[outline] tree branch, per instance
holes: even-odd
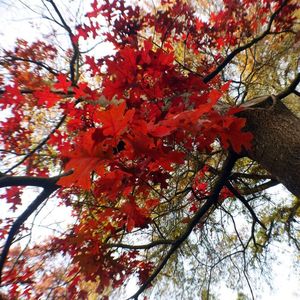
[[[26,58],[19,57],[7,54],[7,58],[6,59],[10,62],[19,61],[28,62],[36,65],[46,70],[50,73],[56,76],[57,74],[58,76],[59,72],[55,70],[46,64],[40,61],[38,61]]]
[[[222,171],[212,190],[210,195],[207,200],[200,208],[193,217],[183,233],[174,242],[164,258],[162,260],[157,267],[150,276],[134,295],[128,299],[138,299],[139,295],[146,289],[157,276],[161,271],[167,263],[170,258],[188,237],[196,225],[200,222],[202,218],[206,216],[210,213],[212,208],[217,204],[219,194],[222,188],[225,184],[228,179],[236,161],[238,158],[236,154],[230,153],[223,166]]]
[[[274,180],[275,178],[270,175],[258,174],[254,174],[246,173],[234,172],[236,173],[232,173],[231,177],[230,175],[230,180],[235,180],[239,178],[243,178],[257,180],[264,180],[269,179]]]
[[[267,229],[263,223],[259,220],[256,214],[253,209],[247,201],[232,185],[229,181],[226,184],[226,186],[230,192],[232,192],[235,197],[239,199],[248,210],[250,213],[254,221],[255,222],[261,225],[261,227],[267,230]]]
[[[59,122],[56,125],[46,137],[33,149],[26,154],[21,160],[6,171],[5,174],[7,174],[11,172],[14,169],[19,166],[24,162],[36,152],[40,149],[47,143],[50,138],[52,134],[54,134],[57,129],[62,125],[66,118],[66,115],[63,115]]]
[[[297,74],[297,75],[288,87],[283,91],[277,95],[276,96],[277,99],[282,99],[288,96],[289,94],[294,93],[299,96],[300,96],[300,93],[296,91],[296,88],[297,86],[300,82],[300,73]]]
[[[40,177],[20,176],[9,176],[0,173],[0,188],[14,186],[34,186],[41,187],[46,189],[51,187],[62,177],[69,176],[72,172],[73,171],[69,171],[65,173],[54,177]]]
[[[157,246],[162,245],[169,245],[174,243],[176,241],[172,240],[156,240],[158,241],[154,241],[148,244],[140,245],[134,245],[118,243],[109,243],[105,244],[105,246],[112,247],[120,248],[133,249],[150,249]]]
[[[15,236],[23,224],[34,211],[58,188],[58,186],[54,184],[53,183],[52,187],[47,188],[42,191],[37,197],[27,208],[16,220],[12,226],[10,230],[0,257],[0,285],[2,281],[2,274],[4,265],[11,245]]]
[[[80,53],[78,45],[74,42],[74,34],[73,34],[71,29],[63,17],[57,6],[53,0],[45,0],[51,4],[54,10],[58,16],[64,28],[68,33],[73,50],[73,54],[71,59],[70,62],[70,78],[73,86],[75,86],[77,81],[75,66],[76,61],[79,59]]]
[[[273,14],[270,18],[267,28],[262,34],[255,38],[254,38],[249,42],[242,46],[237,48],[231,52],[217,68],[205,77],[204,76],[203,82],[206,83],[213,79],[216,75],[217,75],[226,67],[228,63],[230,63],[235,56],[241,52],[251,47],[258,42],[264,38],[269,34],[270,34],[271,27],[276,17],[287,3],[287,0],[285,0],[281,5]]]
[[[24,223],[37,208],[56,190],[61,186],[56,184],[59,178],[71,174],[71,172],[69,172],[50,178],[33,178],[27,177],[26,180],[23,176],[23,183],[28,181],[26,185],[44,186],[44,189],[36,198],[26,209],[15,221],[12,226],[9,232],[0,257],[0,285],[2,281],[1,281],[3,269],[9,250],[15,236],[18,232],[20,228]],[[6,186],[17,185],[24,185],[19,181],[21,177],[17,177],[16,181],[17,184],[13,184],[8,182]],[[1,180],[6,180],[8,176],[4,176],[3,178],[0,178],[0,184],[3,183]],[[11,177],[8,179],[13,181],[16,177]],[[28,182],[31,180],[31,183]]]
[[[257,186],[255,186],[251,188],[250,187],[245,189],[240,190],[241,194],[245,196],[248,195],[252,195],[252,194],[261,192],[271,187],[278,185],[280,182],[276,180],[270,180]]]

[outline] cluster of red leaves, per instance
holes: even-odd
[[[0,240],[4,240],[6,237],[12,225],[14,220],[11,218],[6,218],[4,219],[0,219],[0,223],[1,227],[0,232]]]
[[[32,144],[32,135],[36,135],[33,130],[39,125],[34,123],[34,115],[44,108],[49,108],[58,103],[61,98],[58,94],[52,93],[49,86],[49,81],[55,80],[55,74],[49,74],[45,68],[51,69],[49,62],[52,63],[57,56],[57,50],[51,45],[44,42],[38,41],[31,44],[23,40],[17,40],[15,49],[12,51],[5,51],[5,59],[1,62],[1,66],[7,70],[9,75],[7,79],[11,79],[9,83],[0,87],[5,89],[0,98],[0,108],[5,111],[3,117],[0,121],[1,133],[0,138],[1,148],[5,148],[5,152],[0,152],[0,159],[6,158],[8,152],[21,158],[37,145]],[[27,174],[34,174],[45,175],[49,169],[40,168],[34,161],[34,157],[31,157],[25,162]],[[66,75],[60,74],[58,78]],[[37,62],[36,64],[31,62]]]
[[[6,199],[7,203],[11,205],[10,209],[14,212],[17,208],[17,206],[22,204],[21,196],[22,192],[22,188],[17,186],[13,186],[5,191],[6,192],[0,195],[0,199],[2,200]]]
[[[63,266],[55,263],[55,252],[49,250],[52,246],[48,240],[45,244],[31,248],[22,249],[20,246],[14,246],[10,251],[10,255],[3,270],[2,281],[2,286],[5,286],[3,299],[41,299],[46,295],[52,299],[74,299],[73,296],[77,299],[87,299],[88,294],[85,290],[79,291],[76,285],[77,274],[74,270],[78,271],[78,268],[69,266],[66,262]]]
[[[17,259],[21,252],[20,247],[13,248],[10,253],[10,258],[7,262],[7,271],[3,275],[3,279],[2,279],[5,284],[9,289],[9,299],[18,299],[21,295],[26,299],[30,299],[31,296],[33,271],[30,266],[26,265],[26,260],[24,256],[19,258],[16,263],[16,266],[13,267],[13,259]],[[26,286],[26,288],[21,290],[18,288],[22,285]]]
[[[53,47],[40,42],[29,45],[19,41],[19,46],[10,56],[18,55],[24,58],[22,62],[8,68],[15,81],[5,87],[5,92],[0,101],[1,108],[8,109],[12,115],[1,122],[3,132],[0,137],[6,150],[13,150],[18,154],[23,149],[30,149],[32,132],[27,112],[36,108],[52,111],[56,109],[66,116],[64,125],[56,130],[47,141],[47,145],[56,151],[55,161],[60,160],[65,170],[73,170],[72,174],[59,180],[58,184],[66,188],[60,195],[67,205],[72,205],[72,194],[89,194],[89,201],[74,211],[80,220],[64,238],[52,240],[51,251],[70,255],[73,265],[65,279],[70,281],[67,292],[70,297],[86,298],[86,291],[79,288],[81,280],[97,282],[99,294],[103,293],[106,287],[119,287],[130,275],[138,274],[141,283],[145,282],[153,267],[153,263],[144,261],[137,251],[114,251],[114,246],[108,246],[109,242],[118,242],[121,233],[128,234],[151,226],[153,213],[162,200],[153,196],[153,186],[162,191],[168,188],[172,175],[180,165],[185,164],[191,152],[210,153],[216,140],[224,150],[230,148],[238,153],[251,146],[251,134],[243,131],[245,120],[235,116],[239,109],[231,109],[221,114],[216,107],[217,102],[228,92],[229,83],[222,84],[219,76],[209,83],[204,83],[203,78],[215,68],[215,63],[222,61],[222,50],[236,46],[238,42],[246,42],[266,25],[269,15],[281,5],[283,1],[256,1],[252,0],[236,1],[224,0],[222,8],[211,14],[207,22],[200,20],[192,6],[183,1],[162,1],[164,10],[144,13],[140,7],[127,6],[125,1],[107,0],[100,4],[94,0],[91,12],[87,13],[87,23],[77,26],[77,34],[72,36],[74,44],[90,38],[96,39],[101,33],[115,46],[116,54],[99,59],[89,56],[85,57],[86,68],[91,76],[101,78],[101,87],[95,90],[85,82],[71,82],[66,74],[51,74],[46,81],[42,67],[30,68],[29,60],[42,62],[52,60],[58,53]],[[214,54],[200,59],[195,66],[197,73],[185,70],[175,59],[174,47],[183,40],[186,49],[195,55],[208,52]],[[28,284],[33,271],[21,259],[18,273],[10,273],[3,280],[11,289],[11,293],[17,297],[18,284],[15,280]],[[190,213],[197,211],[199,204],[198,198],[205,198],[209,193],[203,170],[194,177],[192,187],[195,194],[191,199]],[[292,26],[294,5],[290,3],[284,10],[286,17],[284,22],[282,12],[275,24],[276,30]],[[25,163],[27,174],[41,174],[48,171],[44,164],[28,159]],[[153,29],[160,40],[160,45],[150,38],[141,41],[138,35]],[[17,189],[11,189],[6,196],[16,206],[20,201],[17,195]],[[110,31],[102,33],[99,18],[105,18]],[[34,90],[32,94],[24,95],[19,91],[25,88]],[[232,196],[224,189],[219,200]],[[259,11],[260,19],[256,18],[254,11]],[[30,291],[22,290],[25,296]],[[245,7],[252,13],[245,13]],[[105,105],[98,104],[104,99]]]
[[[12,76],[17,79],[19,86],[24,87],[28,89],[35,89],[42,82],[46,72],[42,65],[49,66],[48,63],[55,60],[57,57],[58,53],[57,49],[53,46],[42,41],[38,41],[31,43],[21,39],[17,39],[16,46],[13,51],[5,51],[5,55],[8,59],[6,63],[4,60],[4,67],[7,68]],[[37,64],[33,64],[30,62],[38,62]]]
[[[173,54],[167,54],[160,50],[154,51],[149,40],[144,45],[138,49],[127,46],[121,49],[114,61],[110,60],[106,61],[108,76],[103,79],[103,92],[107,99],[120,98],[119,104],[112,103],[104,107],[94,107],[89,121],[93,126],[86,127],[85,131],[80,131],[74,138],[69,146],[65,145],[60,149],[65,161],[65,171],[73,169],[73,174],[62,179],[57,183],[65,187],[81,188],[92,192],[96,205],[106,207],[93,213],[93,218],[81,216],[83,223],[75,229],[74,237],[68,237],[64,240],[62,249],[71,255],[74,263],[78,265],[86,280],[95,280],[101,278],[98,289],[101,293],[107,285],[118,287],[130,274],[139,273],[142,281],[146,279],[151,265],[143,266],[144,262],[133,258],[127,253],[117,257],[112,256],[112,250],[100,242],[103,237],[109,235],[113,238],[122,227],[128,232],[145,228],[151,223],[151,212],[159,203],[159,199],[148,199],[151,188],[149,182],[162,190],[168,187],[168,178],[176,166],[184,163],[186,155],[195,148],[201,151],[210,151],[212,144],[218,137],[225,148],[232,147],[236,151],[240,151],[242,146],[248,147],[252,136],[240,130],[244,127],[244,121],[234,116],[235,111],[230,111],[225,115],[221,115],[213,107],[228,87],[224,87],[219,91],[205,84],[197,77],[191,75],[184,77],[175,67]],[[191,96],[187,99],[180,95],[186,91],[191,90]],[[171,99],[166,101],[167,96]]]
[[[93,211],[93,218],[87,214],[82,219],[81,223],[76,225],[68,237],[63,239],[57,238],[53,239],[51,248],[53,252],[61,252],[71,255],[73,264],[67,275],[68,278],[75,276],[68,288],[68,295],[73,297],[78,296],[77,282],[82,281],[89,281],[98,283],[96,289],[99,294],[105,296],[105,291],[108,286],[114,289],[119,287],[133,274],[137,275],[141,283],[145,281],[153,267],[152,263],[144,261],[139,255],[138,250],[122,251],[116,252],[99,240],[99,237],[102,237],[102,230],[108,236],[117,230],[111,226],[107,225],[98,226],[105,219],[107,220],[114,215],[113,210],[102,211],[99,209]],[[125,216],[127,208],[130,215],[132,208],[125,205],[121,209],[120,216],[120,223],[124,224],[126,218],[131,218],[131,216]],[[137,206],[136,210],[140,210]]]

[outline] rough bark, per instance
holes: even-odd
[[[285,185],[288,190],[296,196],[300,197],[300,119],[295,116],[283,103],[274,97],[267,96],[255,99],[245,104],[244,110],[238,115],[247,119],[247,124],[246,129],[254,134],[253,146],[251,150],[245,154],[260,164],[273,176],[280,182]]]

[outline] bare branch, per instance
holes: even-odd
[[[234,196],[238,198],[248,210],[250,213],[254,221],[261,225],[265,230],[267,230],[265,226],[258,218],[256,214],[253,209],[244,197],[234,188],[230,182],[227,182],[226,185],[230,192],[232,192]]]
[[[256,174],[244,173],[234,172],[236,173],[232,173],[231,177],[230,175],[230,180],[234,180],[239,178],[243,178],[257,180],[264,180],[269,179],[273,180],[276,179],[271,176],[272,175]]]
[[[44,189],[36,198],[26,209],[15,221],[12,226],[10,230],[0,257],[0,285],[1,283],[2,271],[11,245],[15,236],[18,232],[20,228],[33,212],[37,210],[40,205],[56,190],[61,187],[55,183],[62,177],[70,175],[73,172],[69,172],[50,178],[30,178],[31,184],[28,183],[27,185],[43,186]],[[8,182],[7,186],[12,185],[23,185],[18,182],[18,184],[10,184]],[[0,178],[0,183],[2,179],[3,180],[7,179],[7,176],[3,176],[5,177]],[[8,179],[13,180],[13,176]],[[29,181],[29,178],[26,179]],[[17,178],[17,180],[21,178]]]
[[[253,45],[257,43],[271,33],[271,27],[276,17],[287,3],[287,0],[285,0],[278,9],[274,12],[270,18],[268,25],[266,29],[262,34],[255,38],[254,38],[249,42],[242,46],[237,48],[231,52],[217,68],[205,77],[204,76],[203,82],[206,83],[210,81],[211,80],[223,70],[232,60],[236,55],[245,50],[253,46]]]
[[[19,230],[20,228],[32,213],[58,188],[54,183],[53,186],[49,188],[43,190],[37,197],[27,208],[16,220],[12,226],[10,230],[0,257],[0,283],[1,285],[1,280],[3,268],[9,251],[11,245],[15,236]]]
[[[29,151],[27,155],[23,157],[20,161],[6,171],[5,174],[7,174],[14,170],[15,168],[19,166],[23,163],[36,152],[40,149],[47,143],[50,138],[52,134],[54,134],[57,129],[62,125],[66,118],[66,115],[63,115],[59,122],[56,125],[46,137],[34,148],[30,151]]]
[[[242,195],[246,196],[247,195],[252,195],[252,194],[261,192],[271,187],[278,185],[280,182],[276,180],[270,180],[260,185],[249,188],[243,189],[240,191]]]
[[[48,65],[40,61],[37,61],[32,59],[19,57],[11,55],[8,54],[6,60],[12,63],[16,61],[20,61],[27,62],[34,64],[46,70],[50,73],[56,76],[57,74],[58,76],[59,72]]]
[[[174,243],[174,240],[156,240],[158,241],[154,241],[148,244],[140,245],[134,245],[118,243],[111,243],[105,244],[105,246],[112,247],[120,248],[133,249],[150,249],[157,246],[162,245],[170,245]]]
[[[163,259],[154,271],[146,281],[133,296],[128,299],[138,299],[139,295],[144,291],[157,276],[161,271],[167,263],[172,255],[179,249],[182,244],[188,237],[196,225],[201,221],[203,217],[207,217],[212,210],[215,205],[217,205],[219,194],[222,188],[225,184],[229,177],[232,170],[237,159],[237,155],[230,153],[227,159],[224,163],[222,171],[219,177],[214,186],[210,195],[207,200],[200,208],[191,220],[187,226],[185,230],[173,244]]]
[[[79,58],[80,54],[80,52],[78,46],[79,45],[74,42],[74,35],[71,29],[63,17],[57,6],[53,0],[45,0],[51,4],[54,10],[58,16],[64,28],[68,33],[73,50],[73,54],[71,59],[70,62],[70,78],[73,86],[74,85],[75,86],[77,81],[76,70],[75,65]]]
[[[294,80],[291,83],[287,88],[276,96],[277,99],[282,99],[288,96],[289,94],[294,93],[299,96],[300,96],[300,93],[297,91],[296,90],[297,85],[300,83],[300,73],[298,73]]]
[[[45,188],[49,188],[53,186],[61,177],[64,177],[69,175],[73,172],[71,171],[65,173],[58,176],[52,177],[40,177],[20,176],[8,176],[0,173],[0,188],[14,186],[35,186]]]

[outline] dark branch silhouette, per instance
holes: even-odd
[[[36,198],[26,209],[14,222],[9,232],[7,237],[1,254],[0,261],[0,285],[4,265],[11,245],[13,241],[15,236],[18,232],[20,228],[24,223],[31,215],[32,213],[36,211],[41,204],[55,191],[60,187],[56,183],[58,179],[64,176],[68,176],[72,172],[68,172],[58,176],[50,178],[40,178],[18,177],[20,178],[4,176],[5,177],[0,177],[0,187],[20,185],[28,184],[25,185],[30,185],[34,186],[43,187],[43,190]]]
[[[226,183],[230,175],[238,156],[233,153],[229,153],[227,160],[225,162],[219,177],[211,191],[210,195],[204,204],[200,208],[193,217],[187,226],[185,230],[180,236],[172,245],[165,256],[162,260],[157,267],[145,282],[134,295],[128,299],[138,299],[139,295],[146,289],[157,276],[161,271],[167,263],[172,255],[179,249],[183,242],[187,239],[194,228],[203,218],[207,218],[212,208],[217,205],[218,201],[219,194],[222,188]]]

